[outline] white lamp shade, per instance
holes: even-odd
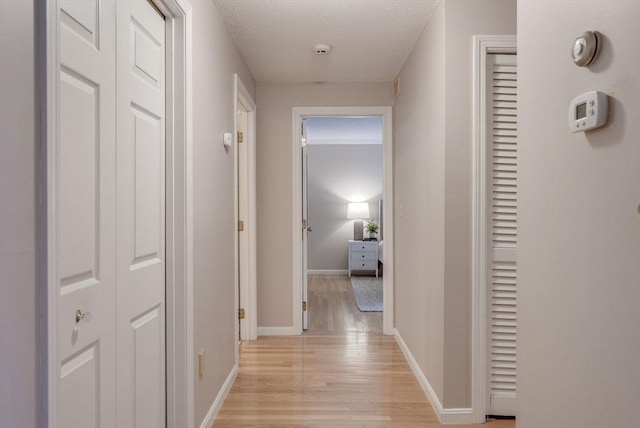
[[[370,217],[369,204],[366,202],[355,203],[351,202],[349,204],[348,202],[347,218],[352,219],[364,219]]]

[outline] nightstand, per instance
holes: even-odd
[[[378,275],[378,241],[359,241],[349,240],[348,247],[348,259],[349,277],[351,277],[352,271],[375,271],[376,278]]]

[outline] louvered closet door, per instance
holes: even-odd
[[[516,386],[516,339],[517,315],[516,300],[517,278],[517,109],[516,99],[517,89],[516,55],[496,55],[489,55],[492,70],[488,75],[491,80],[488,84],[490,96],[488,106],[489,110],[487,116],[491,122],[489,127],[490,137],[487,142],[492,145],[489,151],[491,168],[487,168],[490,175],[488,182],[490,199],[491,255],[488,268],[489,300],[489,343],[488,392],[489,396],[487,414],[509,416],[515,415]]]

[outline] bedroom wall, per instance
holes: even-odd
[[[255,82],[212,1],[208,0],[191,0],[193,11],[193,84],[194,192],[194,356],[203,347],[206,352],[206,370],[203,377],[199,377],[197,364],[195,364],[195,421],[197,427],[202,422],[235,364],[235,349],[237,342],[235,335],[235,306],[234,239],[235,232],[234,205],[234,165],[233,150],[225,151],[222,142],[222,133],[233,131],[234,109],[234,73],[238,73],[247,89],[255,96]]]
[[[444,408],[469,408],[471,404],[471,256],[472,122],[472,36],[476,34],[516,34],[516,0],[442,0],[399,74],[401,92],[394,106],[395,129],[396,265],[396,320],[397,328]]]
[[[315,145],[309,144],[306,150],[308,157],[308,221],[313,230],[308,235],[308,270],[348,270],[348,254],[347,241],[353,238],[353,220],[346,218],[348,202],[357,200],[370,202],[370,217],[378,221],[378,202],[382,197],[382,144],[357,144],[345,145],[329,144]]]
[[[640,222],[640,60],[640,1],[590,0],[588,7],[578,8],[573,0],[539,0],[518,2],[519,134],[519,175],[518,312],[518,428],[560,426],[568,428],[640,427]],[[610,119],[604,128],[585,133],[570,134],[567,123],[567,110],[570,101],[579,93],[598,89],[609,95]],[[567,53],[573,40],[584,31],[596,29],[605,36],[600,56],[590,68],[576,67]],[[540,31],[540,22],[545,22],[544,31]]]
[[[2,0],[0,4],[0,231],[0,427],[35,427],[44,421],[39,399],[44,379],[37,378],[39,357],[38,346],[36,264],[36,198],[37,120],[35,73],[35,2],[26,0]]]
[[[257,255],[258,327],[293,327],[292,301],[293,297],[292,270],[292,175],[291,142],[292,122],[292,108],[303,106],[387,106],[391,104],[392,88],[390,82],[370,83],[301,83],[295,84],[258,82],[257,87],[257,204],[258,220]]]

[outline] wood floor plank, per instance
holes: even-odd
[[[355,306],[355,298],[347,277],[314,277],[310,284],[310,333],[294,337],[261,337],[256,341],[241,343],[239,373],[213,425],[217,428],[235,427],[302,427],[325,428],[385,427],[428,428],[440,427],[438,420],[393,337],[382,335],[382,313],[361,313]],[[514,421],[493,421],[481,426],[491,428],[515,428]],[[478,427],[446,425],[448,427]]]

